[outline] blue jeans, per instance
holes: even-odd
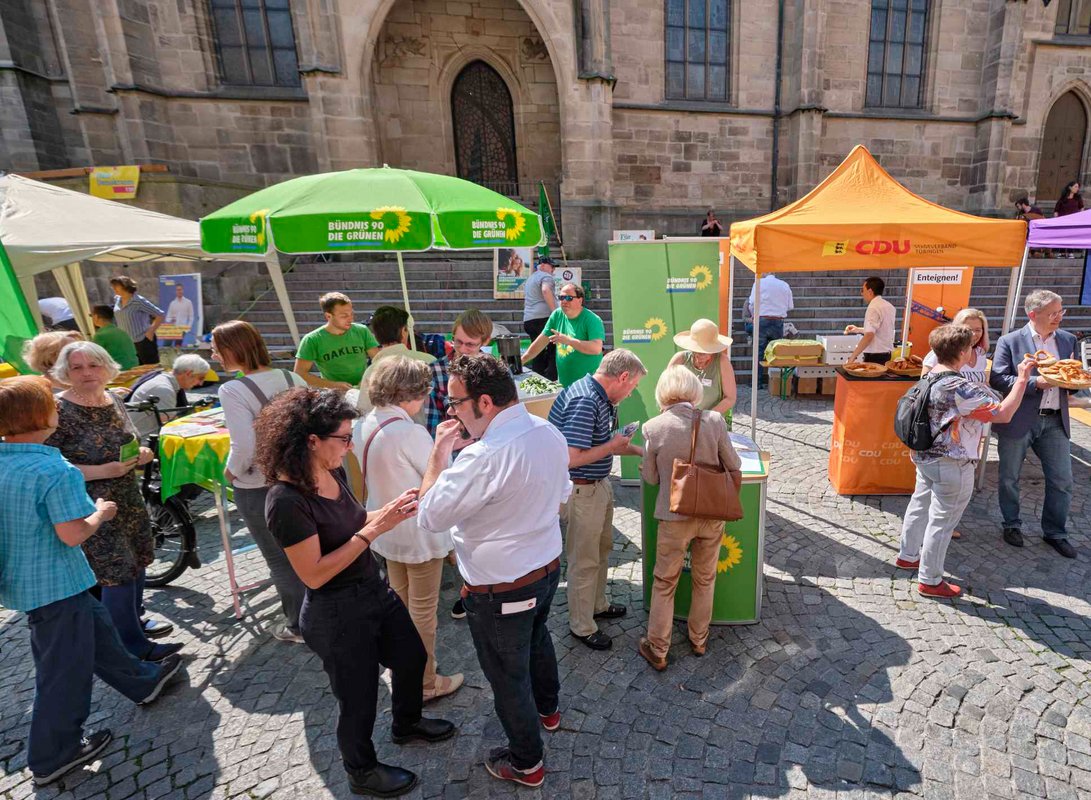
[[[495,709],[508,739],[512,765],[518,769],[532,769],[542,762],[544,753],[539,715],[548,715],[558,711],[560,685],[555,651],[547,625],[551,604],[558,585],[560,573],[559,569],[533,583],[514,591],[492,594],[469,593],[464,602],[468,624],[482,669],[493,691]],[[525,603],[532,599],[536,602],[532,609],[505,613],[504,604]]]
[[[101,602],[108,612],[122,642],[129,651],[138,658],[144,658],[153,650],[154,645],[146,636],[140,618],[145,577],[143,569],[138,578],[127,583],[110,586],[101,586]]]
[[[423,679],[427,656],[424,646],[406,608],[386,583],[375,577],[346,586],[324,591],[307,591],[300,614],[300,625],[305,642],[320,658],[339,706],[337,740],[346,771],[358,777],[378,764],[372,736],[376,715],[380,664],[390,668],[392,675],[392,719],[395,732],[414,726],[422,717]]]
[[[90,712],[92,674],[134,702],[140,702],[152,692],[160,676],[161,666],[142,661],[128,652],[122,643],[106,609],[86,591],[31,611],[27,615],[36,674],[36,689],[29,737],[27,763],[33,773],[48,774],[71,760],[80,746],[84,723]]]
[[[1065,432],[1061,416],[1057,415],[1039,416],[1029,431],[1022,437],[998,436],[999,472],[999,503],[1005,528],[1021,529],[1019,477],[1028,449],[1032,449],[1041,462],[1045,480],[1045,492],[1041,521],[1044,539],[1066,539],[1066,523],[1071,501],[1073,482],[1071,459],[1071,443]]]
[[[773,340],[783,338],[784,330],[784,320],[761,317],[758,327],[758,362],[765,360],[765,350],[768,343]],[[768,382],[767,369],[759,365],[759,371],[758,384],[759,388],[765,387]]]

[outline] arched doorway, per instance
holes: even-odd
[[[1036,199],[1041,203],[1055,202],[1065,185],[1072,180],[1082,180],[1082,163],[1087,126],[1087,115],[1083,104],[1075,92],[1069,91],[1056,100],[1048,115],[1042,139]]]
[[[512,98],[507,86],[498,72],[481,59],[467,65],[458,75],[452,87],[451,99],[457,176],[481,184],[508,196],[516,196],[518,192],[518,173],[516,155],[515,126]]]

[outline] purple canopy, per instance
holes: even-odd
[[[1091,209],[1056,218],[1031,220],[1029,226],[1028,247],[1051,247],[1081,249],[1091,249]]]

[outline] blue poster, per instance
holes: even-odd
[[[1091,250],[1084,250],[1084,266],[1080,297],[1080,305],[1085,306],[1091,305]]]
[[[163,275],[159,276],[159,306],[165,310],[164,322],[157,331],[157,336],[161,345],[176,346],[194,346],[203,334],[203,312],[201,288],[201,275],[197,273],[189,274]]]

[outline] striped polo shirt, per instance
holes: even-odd
[[[136,342],[143,338],[145,332],[150,325],[153,317],[158,316],[164,316],[164,311],[139,294],[135,294],[127,305],[122,308],[120,296],[115,296],[113,309],[117,326],[128,333],[132,341]]]
[[[556,399],[549,414],[548,421],[561,431],[570,447],[585,450],[608,442],[614,434],[617,422],[616,408],[609,400],[604,389],[591,375],[587,375],[564,389]],[[599,460],[570,470],[571,479],[602,480],[610,475],[613,456],[606,456]]]

